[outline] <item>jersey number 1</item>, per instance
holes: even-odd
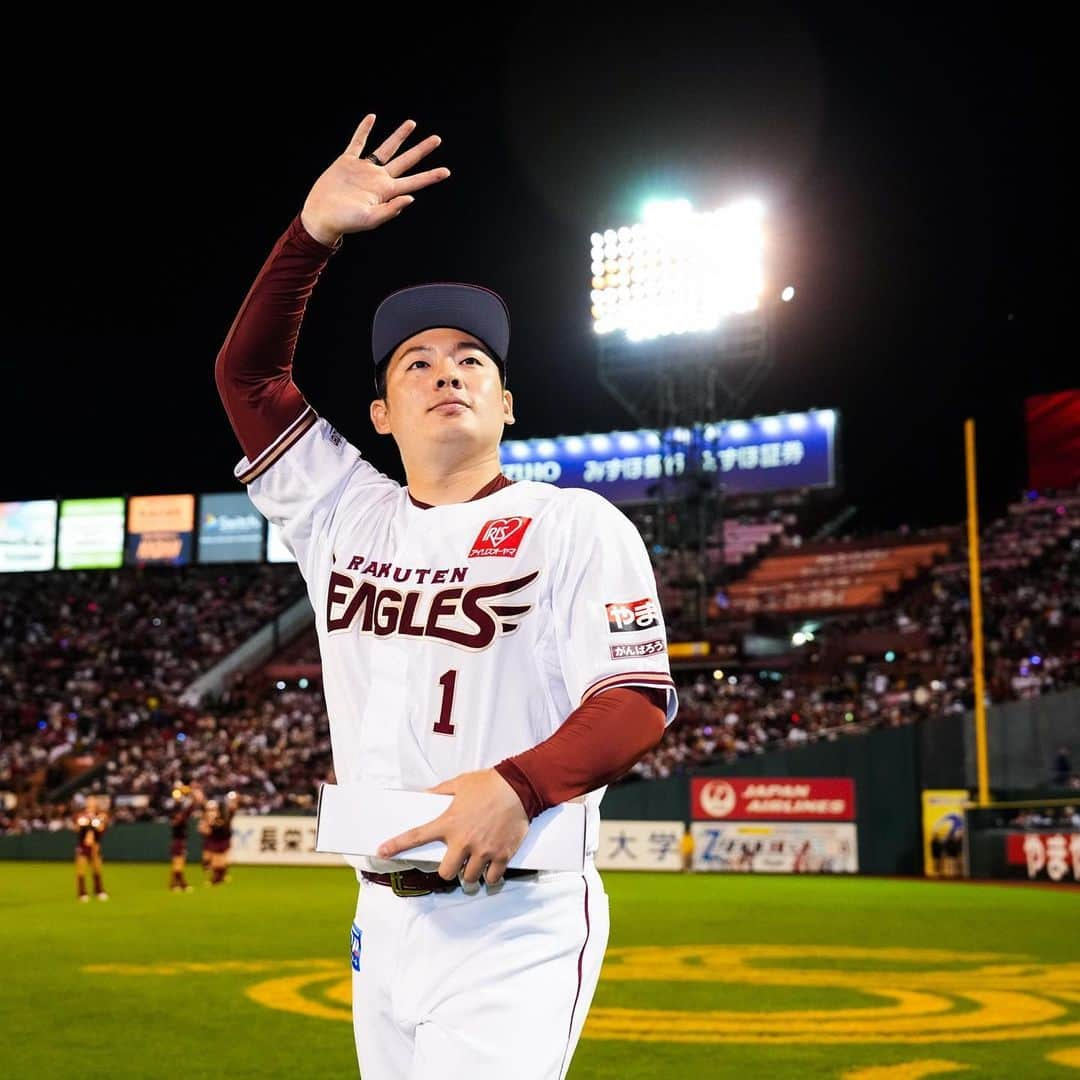
[[[450,669],[438,680],[443,688],[443,692],[439,718],[433,727],[433,732],[448,735],[455,735],[455,728],[451,721],[454,692],[457,674],[456,670]]]

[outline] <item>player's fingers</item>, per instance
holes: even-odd
[[[385,858],[392,858],[399,853],[414,847],[419,846],[439,837],[432,831],[433,822],[406,831],[380,844],[377,850],[377,856]]]
[[[377,207],[372,209],[369,228],[375,228],[396,217],[414,201],[413,196],[405,195],[393,198]]]
[[[368,113],[360,123],[345,149],[345,153],[354,156],[360,156],[375,122],[375,114]]]
[[[416,127],[415,120],[406,120],[375,149],[375,154],[381,163],[388,164],[394,158],[403,142]]]
[[[447,849],[437,871],[444,880],[451,881],[460,876],[468,858],[468,853],[460,846],[454,846],[448,845]]]
[[[508,860],[493,859],[488,865],[484,872],[484,877],[485,883],[489,886],[494,886],[502,883],[507,866]]]
[[[452,795],[456,794],[456,778],[450,780],[444,781],[431,788],[427,789],[428,793],[448,794]]]
[[[421,160],[441,144],[441,136],[431,135],[398,155],[388,162],[387,168],[392,176],[398,177],[412,168]],[[380,158],[384,159],[380,153]]]
[[[419,190],[448,178],[450,174],[450,170],[444,166],[402,178],[396,181],[394,188],[396,193],[404,193]]]
[[[461,879],[463,884],[473,885],[478,884],[484,871],[486,860],[483,856],[474,854],[470,857],[461,874]]]

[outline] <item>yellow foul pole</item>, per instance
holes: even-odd
[[[979,552],[979,535],[975,459],[974,419],[967,419],[964,426],[967,491],[967,512],[969,572],[974,685],[974,701],[978,782],[978,806],[986,806],[989,802],[989,785],[986,725],[984,658],[982,627],[981,586]]]

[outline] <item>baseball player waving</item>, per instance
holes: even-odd
[[[509,482],[500,471],[499,443],[515,412],[507,381],[510,321],[507,303],[488,287],[432,281],[394,292],[377,307],[371,333],[375,390],[369,413],[376,432],[394,438],[404,467],[405,487],[385,476],[308,404],[292,377],[293,354],[307,302],[322,272],[348,236],[377,228],[407,210],[417,193],[448,178],[448,168],[416,169],[441,141],[434,134],[406,148],[416,124],[408,120],[370,151],[375,116],[367,115],[343,151],[321,175],[260,269],[216,359],[217,387],[244,454],[235,472],[261,513],[279,526],[304,578],[316,616],[336,779],[453,796],[443,815],[385,842],[376,856],[354,858],[360,886],[352,933],[353,1011],[357,1056],[364,1080],[433,1076],[535,1080],[565,1077],[592,999],[608,938],[607,899],[592,859],[599,841],[599,807],[606,786],[657,744],[676,713],[664,623],[644,542],[626,517],[597,493],[534,482]],[[570,799],[586,803],[585,873],[508,869],[533,817]],[[446,843],[441,863],[420,864],[397,856],[432,839]]]

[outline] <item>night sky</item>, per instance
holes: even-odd
[[[406,117],[444,141],[429,161],[454,173],[383,229],[350,237],[325,272],[302,329],[294,376],[310,402],[384,470],[402,479],[394,445],[370,430],[370,320],[387,292],[426,280],[474,281],[498,290],[511,306],[510,383],[519,420],[506,437],[526,438],[639,426],[600,382],[589,312],[589,234],[634,221],[645,195],[684,195],[701,211],[750,193],[768,208],[770,294],[793,283],[797,300],[776,310],[773,365],[745,411],[750,415],[828,406],[841,410],[843,488],[862,528],[955,523],[964,519],[963,419],[976,418],[983,514],[998,513],[1025,485],[1024,397],[1078,385],[1080,369],[1071,318],[1065,149],[1072,140],[1061,29],[1026,21],[1026,10],[950,5],[887,12],[758,4],[704,16],[694,5],[664,4],[641,17],[613,8],[508,5],[502,15],[477,7],[433,19],[416,9],[327,25],[302,10],[246,39],[235,29],[190,22],[153,28],[66,24],[60,41],[41,30],[25,40],[32,77],[7,95],[8,262],[15,286],[7,307],[9,406],[2,434],[0,500],[239,490],[231,472],[240,454],[213,385],[213,361],[252,279],[319,173],[341,151],[365,112],[377,113],[376,143]]]

